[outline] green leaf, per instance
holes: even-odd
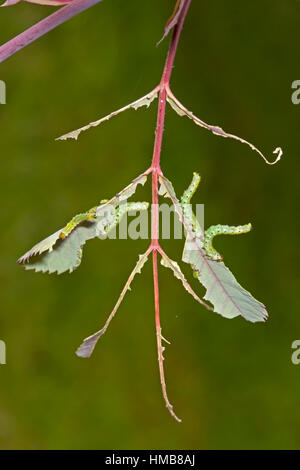
[[[82,248],[86,241],[97,236],[97,224],[98,218],[93,222],[85,222],[77,226],[65,240],[59,238],[60,231],[57,232],[38,244],[17,261],[20,263],[24,263],[25,270],[34,270],[37,272],[44,272],[60,274],[67,271],[72,272],[80,265],[82,256]],[[46,253],[48,243],[44,243],[50,239],[56,240]],[[41,254],[37,257],[32,258],[37,250]]]
[[[247,320],[252,322],[265,321],[268,316],[265,306],[254,298],[250,293],[240,286],[233,275],[223,262],[216,261],[209,259],[203,249],[203,240],[199,237],[195,237],[195,231],[193,230],[192,221],[185,218],[183,212],[172,185],[165,177],[160,176],[160,184],[161,182],[160,194],[171,199],[175,209],[186,230],[186,234],[187,238],[183,254],[183,261],[190,264],[200,282],[206,289],[206,294],[204,298],[213,304],[215,312],[227,318],[233,318],[239,315],[243,316]]]
[[[37,272],[47,272],[60,274],[67,271],[72,272],[80,265],[82,256],[82,248],[87,241],[97,237],[101,239],[105,238],[111,229],[115,226],[114,222],[116,215],[116,208],[134,194],[137,188],[138,184],[144,185],[147,179],[147,175],[142,174],[109,201],[98,206],[95,210],[95,219],[84,221],[76,226],[68,236],[64,239],[60,238],[63,228],[53,234],[37,244],[17,261],[24,264],[25,269],[30,270],[34,269]],[[128,203],[128,211],[145,210],[148,208],[148,203],[138,203]]]
[[[265,306],[257,300],[237,282],[237,280],[223,262],[212,260],[208,258],[198,244],[196,240],[191,240],[187,239],[183,255],[183,261],[191,265],[199,281],[206,289],[206,294],[203,299],[210,301],[214,306],[214,311],[227,318],[233,318],[240,315],[250,322],[266,321],[268,315]]]

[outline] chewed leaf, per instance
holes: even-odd
[[[97,216],[103,212],[104,210],[105,212],[106,207],[110,205],[118,205],[122,202],[130,198],[136,191],[137,187],[139,184],[143,186],[146,183],[147,179],[147,173],[143,173],[140,175],[131,182],[128,186],[123,189],[105,204],[99,206],[96,211]]]
[[[167,100],[176,113],[181,116],[186,116],[194,122],[195,124],[208,130],[214,134],[226,138],[230,138],[238,141],[250,147],[254,151],[262,157],[267,164],[272,165],[276,164],[280,160],[283,153],[281,148],[279,146],[272,152],[277,155],[276,159],[274,161],[270,161],[264,156],[262,152],[258,149],[251,143],[233,134],[225,132],[221,127],[207,124],[196,116],[183,105],[173,94],[169,89],[167,97]]]
[[[82,248],[86,241],[98,237],[101,239],[106,238],[107,234],[120,222],[119,209],[120,204],[122,204],[122,214],[132,211],[148,210],[148,203],[142,203],[138,202],[126,203],[125,201],[135,193],[138,184],[144,184],[147,179],[146,175],[142,174],[129,185],[108,202],[101,204],[94,209],[95,218],[91,219],[78,218],[81,221],[72,226],[72,221],[78,217],[74,217],[66,226],[37,244],[17,261],[23,263],[26,270],[33,269],[38,272],[61,273],[67,271],[71,272],[78,267],[81,261],[82,253]],[[89,210],[86,214],[90,214]]]
[[[98,219],[94,222],[86,222],[77,226],[65,240],[58,238],[55,244],[49,252],[40,255],[36,258],[29,258],[30,251],[17,262],[25,262],[24,266],[26,270],[34,270],[37,272],[44,272],[60,274],[67,271],[72,272],[81,264],[82,248],[86,241],[96,237],[99,232],[97,229],[98,225],[102,221]]]
[[[162,256],[161,261],[161,265],[172,270],[175,277],[181,281],[184,287],[187,291],[188,293],[192,295],[194,299],[203,305],[209,310],[212,310],[212,307],[207,304],[201,300],[197,294],[195,293],[182,272],[180,267],[177,262],[174,261],[169,258],[166,254],[167,253],[163,253]]]
[[[82,248],[86,241],[97,237],[101,239],[105,239],[109,233],[120,221],[120,217],[118,212],[119,208],[115,209],[112,205],[105,212],[93,220],[85,221],[76,226],[65,238],[57,237],[55,243],[47,253],[43,253],[37,258],[29,258],[33,255],[29,252],[22,257],[19,262],[25,262],[25,269],[29,270],[33,269],[37,272],[47,272],[60,274],[67,271],[71,272],[80,265],[82,256]],[[123,207],[122,216],[125,212],[147,210],[149,203],[132,202]],[[64,231],[60,231],[52,236],[60,234]],[[42,241],[40,245],[45,246]]]
[[[177,0],[173,12],[171,16],[168,20],[165,26],[164,30],[164,34],[163,36],[157,44],[158,46],[174,27],[177,23],[182,10],[184,5],[184,0]]]
[[[62,229],[38,244],[18,260],[19,263],[24,263],[25,270],[30,270],[34,269],[37,272],[44,272],[60,274],[67,271],[71,272],[79,266],[81,262],[82,252],[82,247],[87,241],[96,237],[100,237],[103,233],[103,227],[111,225],[115,210],[112,206],[111,209],[104,214],[99,216],[93,221],[86,221],[77,226],[65,239],[60,238]],[[51,241],[55,242],[48,249]],[[38,254],[38,257],[33,257]]]
[[[223,262],[212,260],[206,257],[202,249],[198,246],[197,241],[187,240],[183,255],[183,261],[191,265],[200,282],[206,289],[206,295],[203,297],[214,305],[214,311],[227,318],[233,318],[240,315],[251,322],[265,321],[268,316],[265,306],[257,300],[239,284],[233,275]]]
[[[88,239],[94,238],[96,234],[94,222],[91,226],[86,226],[80,225],[70,234],[66,240],[59,239],[55,246],[55,248],[36,258],[28,259],[24,266],[26,270],[34,270],[37,272],[44,272],[60,274],[67,271],[71,272],[78,267],[81,261],[82,253],[82,248]],[[18,261],[22,263],[22,258]]]
[[[106,331],[111,321],[115,315],[126,293],[130,288],[132,282],[136,274],[140,273],[148,258],[148,256],[151,250],[148,248],[147,252],[142,255],[140,255],[137,263],[135,267],[131,273],[126,283],[116,304],[113,310],[109,316],[103,328],[94,334],[86,338],[76,352],[76,355],[83,358],[87,358],[90,357],[95,347],[98,340]]]
[[[77,140],[80,133],[89,129],[92,127],[95,127],[117,115],[131,108],[135,110],[143,106],[149,107],[153,100],[157,99],[159,88],[156,88],[146,95],[131,103],[126,106],[115,111],[96,121],[94,121],[80,128],[63,135],[57,138],[56,140],[66,140],[71,138]]]
[[[33,256],[39,255],[45,252],[46,251],[51,252],[53,249],[53,247],[56,243],[59,238],[62,229],[61,229],[56,232],[45,239],[38,243],[21,257],[18,261],[18,263],[25,263]]]
[[[206,294],[204,298],[214,305],[214,311],[228,318],[233,318],[239,315],[252,322],[264,321],[268,315],[264,305],[252,297],[251,294],[241,287],[227,267],[221,262],[209,259],[203,249],[203,240],[194,236],[194,232],[191,220],[187,220],[184,216],[172,185],[168,179],[160,175],[161,188],[160,193],[171,199],[175,209],[186,230],[187,238],[183,255],[183,261],[191,265],[199,280],[206,289]]]

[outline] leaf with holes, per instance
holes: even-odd
[[[186,241],[182,260],[191,266],[201,284],[206,288],[206,294],[204,299],[210,302],[214,305],[214,311],[227,318],[233,318],[239,315],[252,322],[265,321],[268,315],[265,306],[254,298],[249,292],[242,288],[228,268],[221,262],[209,259],[203,248],[203,242],[199,237],[195,237],[195,232],[192,220],[187,220],[184,216],[182,209],[176,196],[172,183],[166,178],[160,175],[160,184],[161,182],[160,194],[170,198],[179,217],[185,227],[187,240]]]
[[[158,87],[151,91],[151,92],[135,101],[103,117],[96,121],[94,121],[80,128],[63,135],[57,138],[56,140],[62,140],[73,139],[77,140],[81,132],[88,130],[93,127],[96,127],[115,116],[129,109],[137,110],[141,107],[145,106],[148,108],[153,101],[157,98],[158,94]]]
[[[106,237],[113,228],[119,223],[120,219],[119,214],[123,215],[127,212],[144,210],[148,210],[148,203],[134,202],[126,203],[127,199],[133,195],[137,188],[138,184],[144,185],[147,179],[146,175],[142,174],[109,201],[102,204],[87,212],[74,217],[66,226],[37,244],[17,261],[24,264],[25,269],[29,270],[33,269],[38,272],[47,272],[60,274],[67,271],[71,272],[81,264],[82,248],[86,241],[97,237],[102,239]],[[94,218],[88,218],[92,212]]]

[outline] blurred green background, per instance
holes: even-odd
[[[258,449],[299,448],[300,396],[300,366],[291,364],[292,342],[300,337],[299,300],[298,212],[299,198],[299,131],[300,107],[291,103],[291,82],[300,78],[299,57],[299,0],[222,1],[193,1],[182,35],[172,79],[172,89],[181,101],[207,122],[217,124],[253,142],[271,158],[274,147],[281,146],[285,154],[278,166],[270,167],[246,146],[212,135],[168,109],[161,167],[173,181],[178,194],[188,185],[192,171],[199,170],[203,181],[194,202],[205,203],[206,226],[216,223],[238,224],[252,222],[255,230],[242,237],[221,237],[217,244],[239,282],[267,306],[271,318],[264,324],[251,324],[240,318],[230,321],[197,305],[168,270],[160,269],[162,333],[172,342],[167,348],[165,363],[169,397],[183,423],[177,424],[167,412],[160,392],[155,339],[151,263],[146,264],[142,276],[138,276],[112,324],[89,360],[78,359],[74,352],[84,338],[102,326],[138,256],[147,248],[147,241],[92,241],[85,247],[83,261],[77,272],[59,276],[28,273],[15,263],[17,258],[38,241],[58,229],[75,214],[90,207],[105,197],[112,196],[148,166],[151,160],[157,103],[148,110],[130,111],[82,135],[78,141],[56,142],[54,138],[126,104],[151,90],[159,80],[169,40],[155,47],[176,0],[107,0],[61,26],[0,65],[0,79],[7,83],[7,104],[0,106],[2,164],[0,174],[1,209],[0,296],[0,338],[7,343],[7,365],[0,365],[0,448],[7,449]],[[0,40],[1,44],[52,12],[52,8],[23,3],[0,11]],[[181,259],[182,241],[163,241],[163,246],[172,258]],[[203,292],[186,265],[182,267],[195,289]],[[140,199],[150,196],[150,185],[136,195]]]

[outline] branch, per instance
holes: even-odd
[[[99,126],[100,124],[125,111],[131,108],[135,110],[143,106],[149,107],[153,100],[157,98],[159,87],[157,87],[144,96],[133,102],[117,110],[112,112],[104,117],[103,117],[96,121],[94,121],[82,127],[61,136],[54,140],[66,140],[71,138],[77,140],[81,132],[85,131],[93,127]]]
[[[154,297],[155,307],[155,319],[157,342],[158,358],[160,378],[162,391],[166,406],[173,418],[179,422],[181,421],[173,411],[173,407],[170,403],[167,394],[163,363],[163,352],[160,320],[159,299],[159,290],[157,260],[157,252],[160,246],[158,241],[159,235],[159,221],[158,198],[158,175],[162,174],[160,167],[160,161],[164,128],[167,95],[167,91],[169,84],[178,44],[187,12],[192,0],[182,0],[182,7],[174,25],[173,33],[164,67],[160,84],[160,89],[158,103],[157,118],[153,154],[151,167],[152,173],[152,218],[151,237],[152,239],[150,247],[152,248],[153,264]]]
[[[248,146],[259,155],[262,157],[265,162],[269,165],[274,165],[280,160],[283,153],[282,149],[278,146],[272,153],[278,156],[272,161],[269,161],[260,150],[256,148],[253,144],[233,134],[225,132],[220,126],[210,125],[203,121],[186,108],[174,95],[169,87],[167,90],[167,100],[170,105],[175,111],[179,116],[186,116],[190,119],[197,125],[206,129],[213,133],[215,135],[236,140]]]
[[[73,0],[71,3],[52,14],[28,29],[11,40],[0,46],[0,63],[7,59],[18,51],[61,24],[85,10],[102,1],[103,0]]]
[[[111,321],[115,315],[126,293],[130,288],[132,282],[136,274],[141,272],[141,270],[146,262],[150,253],[151,253],[152,249],[150,246],[147,251],[142,255],[140,255],[139,259],[136,265],[130,275],[125,285],[113,310],[109,316],[103,328],[91,336],[85,338],[83,342],[77,350],[76,353],[77,356],[84,358],[90,357],[95,347],[98,340],[106,331]]]

